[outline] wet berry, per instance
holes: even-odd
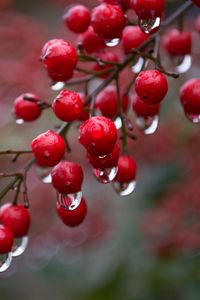
[[[41,108],[40,110],[38,103],[39,101],[38,97],[33,94],[29,93],[25,93],[27,94],[23,94],[16,98],[14,102],[14,112],[16,119],[22,119],[25,121],[33,121],[40,117],[41,112]]]
[[[90,54],[98,51],[101,49],[105,48],[105,43],[104,39],[95,33],[92,26],[89,26],[87,30],[83,33],[79,35],[78,40],[79,43],[81,43],[85,51]]]
[[[164,10],[164,0],[132,0],[132,7],[136,13],[140,20],[141,19],[154,19],[157,17],[161,17]]]
[[[76,5],[72,7],[64,14],[63,18],[66,25],[70,30],[76,33],[80,33],[85,32],[90,24],[90,12],[88,8],[82,5]]]
[[[188,81],[181,87],[180,92],[180,100],[185,112],[185,113],[193,115],[200,115],[200,79],[198,78],[193,78]]]
[[[143,44],[148,38],[148,35],[144,34],[142,30],[141,30],[139,26],[126,26],[123,31],[122,38],[122,46],[124,50],[125,54],[129,54],[133,48],[137,48]]]
[[[127,183],[132,181],[135,180],[136,177],[137,167],[136,163],[134,159],[127,155],[122,155],[119,157],[118,164],[118,169],[117,174],[114,180],[120,183]]]
[[[3,225],[0,225],[0,254],[4,254],[9,253],[12,249],[14,239],[12,231],[7,227]]]

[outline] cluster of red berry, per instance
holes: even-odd
[[[70,43],[60,39],[54,39],[47,42],[43,47],[40,58],[50,77],[53,82],[53,89],[61,89],[61,91],[51,104],[41,101],[36,95],[28,93],[20,96],[14,101],[14,110],[17,120],[32,121],[38,118],[44,108],[51,108],[58,119],[65,122],[57,132],[50,130],[41,134],[34,139],[31,144],[34,160],[40,167],[53,167],[50,174],[52,184],[57,192],[57,213],[63,223],[71,227],[79,225],[85,218],[87,211],[87,204],[82,195],[83,171],[81,166],[73,162],[63,160],[66,151],[69,147],[66,135],[70,125],[75,121],[82,122],[79,129],[79,141],[86,150],[88,159],[93,168],[93,173],[101,183],[113,182],[114,189],[122,196],[128,195],[134,190],[137,167],[134,159],[127,152],[127,138],[136,139],[132,133],[133,127],[127,114],[130,98],[132,103],[132,108],[137,118],[137,124],[143,129],[146,134],[152,133],[157,129],[160,104],[168,92],[168,82],[165,75],[177,78],[182,71],[179,60],[184,60],[186,55],[190,55],[192,42],[190,33],[174,29],[168,32],[164,36],[162,44],[171,57],[178,60],[175,70],[177,72],[169,72],[161,65],[159,35],[154,33],[159,30],[164,10],[165,0],[153,0],[149,1],[135,0],[106,0],[91,10],[82,5],[76,5],[67,10],[64,16],[65,23],[70,30],[79,34],[77,45],[77,49]],[[188,118],[196,123],[200,122],[200,79],[192,79],[181,88],[180,95],[181,103]],[[2,223],[0,239],[0,253],[10,252],[12,248],[13,238],[6,219],[15,218],[15,214],[11,214],[4,218],[4,208],[0,219]],[[133,78],[123,92],[119,83],[119,75],[126,67],[131,67]],[[74,85],[72,84],[85,83],[85,93],[80,94],[69,89],[62,89],[65,85]],[[120,42],[124,53],[124,59],[120,60],[119,55],[105,49],[117,46]],[[125,12],[130,9],[134,11],[138,18],[138,26],[132,24]],[[95,62],[93,70],[85,68],[78,64],[80,61]],[[101,81],[94,91],[89,92],[89,84],[98,77]],[[22,236],[27,233],[29,222],[20,217],[22,229],[26,229]],[[14,210],[23,206],[15,205],[8,208]],[[154,69],[148,67],[150,62],[156,64]],[[120,149],[118,138],[122,140],[122,149]],[[136,93],[129,93],[134,85]],[[122,136],[119,136],[117,129],[121,129]],[[189,2],[184,6],[185,10],[190,6]],[[199,6],[200,1],[192,1]],[[19,236],[13,231],[15,238]],[[80,73],[87,74],[84,78]],[[77,71],[80,76],[75,76]],[[18,226],[17,222],[11,223]],[[181,9],[180,14],[184,13]]]

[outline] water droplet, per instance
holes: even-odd
[[[176,65],[176,66],[175,70],[179,73],[181,74],[186,72],[191,68],[192,62],[192,56],[190,55],[185,55],[182,59],[180,63],[181,64]],[[180,59],[179,60],[180,62]]]
[[[115,177],[117,173],[118,168],[116,167],[112,167],[114,168],[107,168],[102,170],[100,169],[93,169],[93,173],[94,175],[100,183],[106,184],[112,181]]]
[[[51,168],[42,168],[38,167],[36,170],[38,176],[42,181],[43,183],[48,184],[52,182],[51,172]]]
[[[15,257],[16,257],[24,253],[24,252],[27,247],[28,243],[28,238],[29,240],[28,236],[24,236],[24,237],[17,239],[14,240],[14,245],[12,251],[12,256]]]
[[[132,72],[137,74],[138,73],[141,71],[144,64],[144,58],[143,57],[139,57],[135,64],[134,65],[133,64],[131,68]]]
[[[57,83],[53,83],[51,86],[51,90],[56,91],[58,91],[64,88],[65,84],[65,82],[55,82]]]
[[[17,119],[15,120],[16,124],[20,124],[18,125],[24,124],[24,120],[19,118],[20,119]]]
[[[159,122],[159,116],[155,115],[157,116],[150,116],[145,118],[141,117],[137,117],[136,119],[136,123],[141,130],[145,133],[143,134],[149,135],[155,133],[156,129],[157,130]]]
[[[58,197],[57,201],[59,205],[63,207],[64,209],[69,210],[73,210],[77,208],[80,204],[82,197],[82,191],[79,191],[79,192],[71,194],[59,194]]]
[[[119,45],[120,41],[120,39],[119,38],[115,38],[110,40],[105,41],[106,46],[110,47],[114,47],[118,45]]]
[[[199,124],[200,122],[200,115],[188,114],[186,114],[186,116],[191,122],[195,124]]]
[[[9,253],[4,255],[0,255],[0,273],[6,271],[9,267],[12,261],[12,254],[11,252]]]
[[[114,123],[116,127],[117,130],[121,128],[122,126],[122,122],[120,117],[117,117],[114,121]]]
[[[146,34],[150,34],[154,33],[159,29],[161,21],[161,19],[162,18],[158,17],[154,19],[139,19],[139,25],[141,30]]]
[[[131,194],[134,190],[136,185],[136,181],[134,179],[133,181],[126,183],[113,182],[113,187],[116,192],[121,196],[126,196]]]

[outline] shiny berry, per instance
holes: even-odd
[[[118,164],[118,169],[117,174],[114,180],[120,183],[127,183],[133,181],[136,177],[137,167],[136,163],[134,159],[127,155],[122,155],[119,157]]]
[[[164,10],[164,0],[132,0],[132,7],[136,13],[140,20],[141,19],[154,19],[157,17],[161,17]]]
[[[51,172],[52,179],[52,183],[54,187],[59,193],[63,193],[67,194],[72,193],[76,193],[80,191],[81,189],[82,184],[83,180],[83,171],[81,167],[81,166],[76,163],[67,161],[62,161],[54,167]]]
[[[117,63],[119,62],[119,58],[117,54],[110,51],[106,51],[108,52],[103,52],[98,54],[97,56],[100,61],[102,60],[108,62]],[[94,70],[98,72],[103,71],[101,72],[108,71],[104,74],[98,76],[105,79],[110,75],[110,72],[108,72],[109,69],[112,70],[113,66],[113,64],[105,63],[100,64],[96,64],[94,67]]]
[[[163,45],[164,47],[170,55],[175,56],[183,56],[191,53],[192,42],[192,38],[190,33],[185,31],[180,31],[177,29],[172,29],[167,33],[166,33],[163,39]]]
[[[57,201],[57,206],[56,208],[58,217],[61,219],[64,224],[68,226],[73,227],[77,226],[81,224],[85,218],[87,214],[87,206],[86,202],[84,198],[82,198],[80,203],[78,207],[76,209],[72,210],[64,209],[66,208],[62,207]]]
[[[181,103],[183,106],[185,113],[193,115],[200,115],[200,78],[193,78],[188,81],[181,87],[180,92],[180,99]]]
[[[30,225],[30,216],[29,212],[23,205],[19,204],[15,205],[10,204],[6,204],[0,208],[0,222],[11,230],[15,238],[20,238],[27,235]]]
[[[14,240],[13,234],[11,230],[7,227],[3,225],[0,225],[0,254],[4,254],[9,253],[12,249],[13,244]]]
[[[52,108],[57,117],[61,120],[67,122],[71,122],[78,119],[81,113],[83,108],[83,104],[81,99],[78,93],[67,90],[62,90],[58,96],[54,99],[52,106]]]
[[[38,165],[43,166],[49,167],[54,166],[58,163],[59,163],[62,158],[64,155],[66,147],[64,139],[62,137],[51,130],[48,130],[48,131],[39,135],[33,140],[31,144],[33,153],[36,159]]]
[[[136,92],[143,101],[147,104],[152,105],[160,103],[166,95],[168,90],[168,84],[167,80],[161,72],[157,70],[148,70],[140,72],[136,79],[135,84],[135,88]]]
[[[192,0],[194,4],[198,6],[199,8],[200,6],[200,0]]]
[[[104,39],[95,33],[92,26],[89,26],[87,30],[78,37],[78,42],[81,43],[85,51],[90,54],[98,51],[106,47]]]
[[[42,60],[42,59],[46,54],[47,51],[49,47],[55,44],[61,43],[61,44],[66,42],[62,39],[52,39],[50,40],[44,44],[43,48],[42,49],[40,57],[40,60]]]
[[[111,86],[107,86],[105,89],[100,92],[96,99],[96,107],[101,111],[102,115],[108,118],[113,118],[117,116],[118,114],[118,104],[116,87],[112,85]],[[129,100],[128,101],[128,96],[122,95],[121,96],[121,100],[123,111],[124,112],[126,112],[128,108]]]
[[[40,109],[38,104],[39,100],[34,94],[28,93],[27,94],[23,94],[16,98],[14,102],[14,113],[17,119],[22,119],[25,121],[33,121],[37,119],[40,115],[41,113],[41,109]]]
[[[148,35],[144,34],[140,28],[139,26],[126,26],[123,31],[122,38],[122,46],[124,50],[125,54],[129,54],[133,48],[137,48],[143,44],[148,38]]]
[[[70,30],[76,33],[81,33],[87,30],[87,29],[90,24],[90,12],[88,8],[82,5],[76,5],[72,7],[64,14],[63,18],[66,25]]]
[[[102,4],[96,7],[92,10],[91,17],[91,24],[94,30],[97,34],[105,39],[111,40],[112,39],[121,37],[122,31],[125,25],[126,21],[126,19],[122,10],[120,6],[107,4],[108,3],[102,3]]]
[[[150,117],[155,116],[159,114],[160,106],[160,104],[150,105],[146,104],[138,95],[134,94],[131,100],[132,100],[132,108],[136,115],[136,116],[146,118],[146,117]]]
[[[48,73],[52,80],[56,82],[61,81],[65,81],[72,77],[74,69],[75,69],[77,62],[77,56],[75,48],[69,43],[62,40],[58,40],[56,43],[54,39],[53,41],[55,42],[50,43],[51,41],[48,42],[50,46],[45,45],[42,51],[41,58],[42,61],[48,72]]]
[[[107,155],[111,153],[112,153],[114,147],[117,139],[117,132],[115,124],[109,119],[105,117],[99,116],[95,116],[84,122],[80,127],[80,135],[79,140],[80,142],[86,149],[91,155],[100,156]]]

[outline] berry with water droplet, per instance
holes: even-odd
[[[104,39],[95,33],[92,26],[89,26],[87,30],[83,33],[79,35],[78,39],[78,43],[81,43],[85,51],[90,54],[98,51],[101,49],[105,48],[105,43]]]
[[[64,14],[63,18],[66,26],[72,31],[76,33],[80,33],[85,32],[90,24],[90,12],[88,8],[83,5],[76,5],[72,7]]]
[[[64,155],[66,147],[64,139],[62,137],[51,130],[47,130],[49,131],[43,133],[39,135],[32,141],[31,145],[33,153],[36,159],[38,165],[42,166],[47,167],[55,166],[56,164],[60,162],[60,161]]]
[[[80,127],[80,135],[79,140],[80,142],[86,149],[91,155],[98,156],[108,155],[108,154],[112,153],[114,147],[117,139],[117,132],[116,127],[113,121],[105,117],[101,116],[95,116],[84,122]]]
[[[12,248],[14,240],[13,234],[11,230],[6,226],[2,225],[0,225],[0,254],[5,254],[10,252]]]
[[[14,113],[17,119],[21,119],[25,121],[33,121],[40,117],[41,111],[41,110],[38,104],[39,100],[37,96],[33,94],[29,93],[25,93],[27,94],[23,94],[16,98],[14,102]]]
[[[137,167],[136,163],[134,159],[128,155],[122,155],[119,157],[118,164],[118,169],[117,174],[114,180],[120,183],[127,183],[132,181],[135,180],[136,177]]]
[[[166,95],[168,90],[168,84],[167,80],[163,74],[160,71],[156,70],[148,70],[140,72],[136,79],[135,84],[135,91],[144,102],[149,105],[154,105],[160,103]]]
[[[172,29],[164,35],[163,40],[163,45],[164,47],[171,56],[183,56],[191,53],[192,44],[192,40],[191,33],[186,31],[180,31],[177,29]]]
[[[129,54],[133,48],[137,48],[143,44],[149,37],[141,30],[139,26],[126,26],[123,31],[122,38],[122,46],[125,53],[125,54]]]
[[[160,106],[159,104],[151,105],[146,104],[138,95],[134,94],[132,97],[132,108],[135,113],[138,117],[143,117],[145,118],[151,116],[155,116],[159,114]]]
[[[154,19],[158,17],[161,17],[164,10],[164,5],[165,1],[163,0],[132,0],[132,7],[133,9],[136,13],[140,20],[141,19]]]
[[[188,81],[181,87],[180,92],[180,100],[186,114],[191,115],[200,115],[200,78],[193,78]]]

